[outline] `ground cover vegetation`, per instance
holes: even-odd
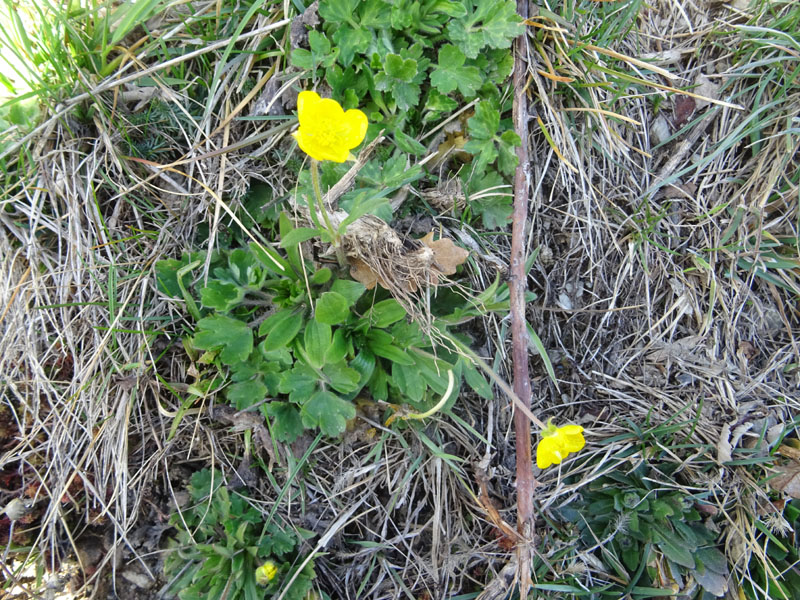
[[[537,456],[531,588],[523,592],[533,598],[797,598],[799,592],[800,444],[798,440],[800,221],[800,8],[793,0],[670,1],[537,0],[525,21],[511,0],[267,0],[238,2],[32,3],[4,0],[2,7],[0,269],[0,537],[3,597],[242,598],[519,598],[514,429],[508,286],[513,175],[519,166],[529,206],[525,236],[526,309]],[[514,41],[520,37],[528,124],[522,131],[512,120]]]

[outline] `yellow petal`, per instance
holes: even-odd
[[[563,449],[567,452],[576,452],[582,449],[585,445],[585,440],[582,434],[583,430],[583,427],[575,425],[566,425],[558,429],[557,434],[562,441],[561,444]]]
[[[574,435],[564,436],[564,448],[569,452],[577,452],[581,450],[585,445],[585,440],[582,434],[579,433]]]
[[[314,106],[315,116],[321,120],[313,124],[316,126],[320,126],[324,122],[341,122],[344,117],[344,111],[338,102],[330,98],[323,98]]]
[[[341,163],[345,161],[349,154],[349,150],[343,148],[339,148],[322,143],[319,138],[312,132],[308,132],[301,128],[298,131],[292,134],[297,141],[300,148],[313,159],[320,161],[325,160],[329,160]]]
[[[301,126],[313,124],[313,115],[310,114],[315,110],[316,105],[321,101],[320,96],[315,92],[307,90],[300,92],[297,99],[298,117]]]
[[[346,133],[344,137],[344,143],[348,146],[348,150],[357,147],[363,141],[367,131],[368,125],[368,120],[366,116],[361,110],[355,109],[350,109],[344,113],[343,118],[346,129]]]
[[[257,584],[264,586],[268,584],[276,575],[278,570],[277,566],[273,561],[268,561],[256,569],[255,575]]]
[[[536,455],[537,461],[537,466],[541,469],[547,468],[553,464],[559,464],[562,459],[562,453],[560,447],[559,441],[556,436],[550,436],[542,438],[537,447]]]

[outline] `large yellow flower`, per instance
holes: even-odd
[[[355,109],[344,111],[340,104],[332,99],[324,99],[312,91],[301,91],[297,100],[299,123],[299,129],[293,134],[301,149],[312,158],[318,160],[329,160],[340,163],[346,161],[351,150],[362,142],[366,134],[368,123],[367,117],[362,111]]]
[[[584,446],[583,427],[575,425],[569,425],[558,427],[548,423],[548,428],[541,432],[542,438],[537,447],[536,455],[538,468],[544,469],[554,464],[560,464],[570,453],[580,451]]]

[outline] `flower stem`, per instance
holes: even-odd
[[[387,427],[398,417],[404,420],[421,420],[431,416],[443,408],[449,399],[453,391],[455,383],[452,369],[447,371],[448,379],[448,385],[444,394],[437,404],[426,411],[421,413],[407,412],[398,412],[391,416],[386,422]]]
[[[341,243],[340,237],[331,222],[327,211],[324,205],[321,189],[318,164],[318,160],[311,158],[311,177],[316,203],[322,215],[327,230],[331,238],[331,243],[335,250],[340,267],[344,267],[346,263]],[[313,213],[313,207],[310,207]]]

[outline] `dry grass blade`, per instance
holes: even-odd
[[[715,522],[732,569],[730,581],[752,597],[777,597],[775,582],[795,569],[770,553],[771,538],[788,534],[780,495],[796,493],[791,448],[798,436],[800,357],[799,129],[798,3],[784,0],[751,3],[541,1],[519,50],[529,70],[517,74],[519,131],[527,133],[516,188],[529,202],[515,217],[513,236],[476,229],[469,213],[482,202],[505,201],[502,181],[472,194],[469,181],[429,188],[418,194],[433,207],[419,236],[438,228],[469,246],[471,287],[481,291],[514,270],[514,343],[502,307],[460,329],[502,394],[479,397],[463,389],[445,416],[386,427],[384,405],[357,397],[358,414],[340,441],[302,436],[292,445],[273,444],[263,414],[246,412],[258,430],[254,437],[210,407],[223,398],[220,381],[200,381],[201,360],[181,345],[194,326],[181,304],[159,291],[152,265],[190,250],[197,265],[230,242],[268,244],[253,215],[292,195],[300,163],[286,134],[293,125],[288,95],[322,75],[288,70],[291,2],[234,5],[204,1],[170,4],[114,44],[73,53],[77,31],[52,29],[70,69],[80,71],[43,95],[44,122],[1,149],[5,181],[0,210],[0,564],[8,593],[35,598],[41,585],[72,585],[78,597],[156,593],[171,514],[188,501],[187,483],[198,468],[219,467],[230,487],[248,485],[250,505],[288,529],[321,535],[303,544],[301,561],[314,559],[318,589],[341,598],[451,597],[456,594],[508,595],[519,568],[544,582],[594,592],[622,584],[607,555],[631,523],[623,519],[582,547],[559,516],[607,476],[628,475],[657,460],[675,467],[657,486],[702,503],[704,519]],[[348,225],[344,253],[385,287],[437,338],[428,303],[435,293],[459,298],[448,282],[459,256],[436,257],[446,243],[410,239],[398,225],[367,217]],[[533,415],[586,426],[588,446],[577,458],[540,473],[521,460],[532,437],[510,417],[530,394]],[[477,102],[434,116],[412,141],[432,181],[452,164],[469,169],[463,143],[446,157],[417,146],[457,122],[467,137]],[[525,541],[538,544],[530,566],[512,556],[514,517],[521,517]],[[363,165],[359,163],[325,199],[337,226],[348,217],[333,206]],[[513,363],[529,367],[532,389],[506,389]],[[535,498],[512,482],[537,479],[536,510],[512,500]],[[521,346],[525,321],[539,335],[540,345]],[[46,581],[25,568],[37,562],[47,569]],[[247,195],[257,181],[266,192],[258,199]],[[483,59],[463,59],[467,74]],[[537,297],[521,306],[525,288]],[[393,104],[384,111],[399,123]]]

